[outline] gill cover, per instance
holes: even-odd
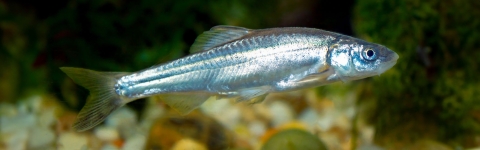
[[[339,79],[345,82],[347,81],[347,79],[343,77],[348,76],[352,69],[351,52],[352,51],[351,42],[343,40],[340,40],[340,41],[336,43],[329,47],[329,51],[327,59],[328,62],[334,70],[335,72],[334,76],[329,78],[335,79]]]

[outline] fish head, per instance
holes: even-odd
[[[364,41],[363,40],[351,38],[352,39],[339,40],[331,46],[329,51],[328,60],[330,64],[333,68],[335,72],[335,77],[343,81],[346,81],[360,79],[372,76],[379,75],[389,69],[395,65],[399,56],[393,51],[381,45]]]

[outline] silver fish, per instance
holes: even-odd
[[[129,102],[138,99],[155,95],[161,95],[164,102],[171,107],[183,114],[188,113],[200,105],[210,97],[235,99],[237,102],[246,101],[250,103],[256,103],[264,100],[268,93],[289,91],[319,86],[338,81],[347,81],[360,79],[380,74],[394,66],[399,56],[394,52],[383,46],[340,34],[317,29],[292,27],[263,29],[255,30],[231,26],[215,26],[199,36],[191,47],[191,55],[166,63],[155,66],[133,73],[99,72],[86,69],[67,67],[59,68],[64,72],[76,83],[84,87],[90,91],[90,97],[86,104],[80,112],[74,125],[76,131],[83,131],[92,128],[100,123],[113,111]]]

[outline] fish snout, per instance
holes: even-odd
[[[382,63],[379,67],[377,71],[378,75],[379,75],[393,67],[397,62],[398,58],[399,60],[399,55],[395,52],[385,47],[384,48],[384,60],[383,58]]]

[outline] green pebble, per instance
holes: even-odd
[[[325,150],[327,149],[323,142],[316,136],[310,133],[303,130],[297,129],[288,129],[279,132],[275,134],[262,146],[262,150]]]

